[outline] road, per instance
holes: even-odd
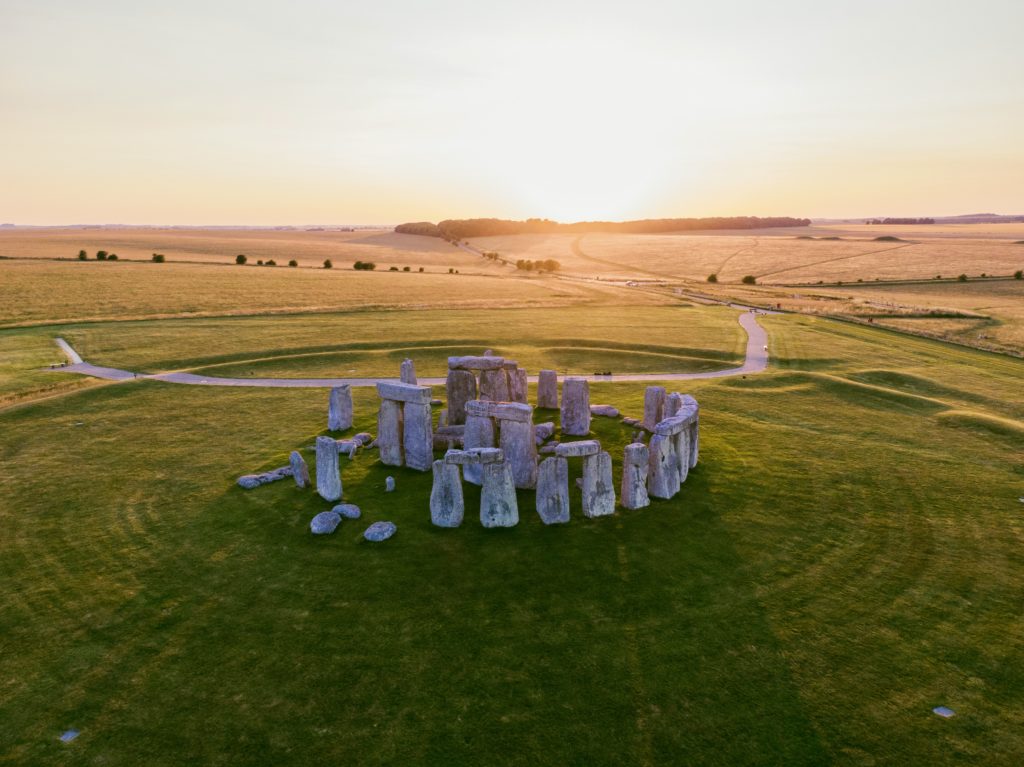
[[[152,374],[145,374],[119,369],[94,365],[84,361],[64,339],[57,337],[56,342],[70,360],[68,365],[51,369],[55,372],[71,372],[111,381],[140,380],[152,380],[188,385],[294,388],[328,388],[345,384],[355,387],[370,387],[381,381],[395,381],[397,378],[225,378],[180,372]],[[743,310],[737,320],[748,336],[744,362],[741,366],[722,370],[693,373],[667,373],[577,376],[596,382],[661,381],[708,379],[758,373],[767,369],[769,357],[767,349],[768,341],[767,333],[757,320],[757,314],[745,307],[733,306]],[[423,385],[445,385],[445,378],[419,377],[419,383]],[[537,376],[530,376],[529,381],[536,382]]]

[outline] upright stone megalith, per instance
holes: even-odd
[[[524,404],[528,402],[528,378],[526,370],[517,367],[509,372],[510,401]]]
[[[621,490],[621,505],[627,509],[638,509],[648,506],[650,502],[647,489],[647,480],[649,468],[649,449],[644,443],[633,443],[625,446]]]
[[[517,525],[519,520],[516,493],[509,465],[503,460],[482,464],[483,471],[480,514],[482,525],[487,528],[500,527],[511,527]]]
[[[561,428],[562,434],[578,436],[589,434],[591,416],[589,396],[589,385],[587,380],[583,378],[571,377],[563,380],[561,412]]]
[[[293,478],[298,488],[304,488],[310,485],[310,477],[308,467],[301,454],[297,451],[292,451],[289,460]]]
[[[495,432],[493,422],[490,417],[467,415],[463,439],[463,444],[466,451],[481,448],[495,448]],[[479,463],[474,464],[470,463],[464,466],[464,475],[465,481],[478,485],[482,483],[482,469]]]
[[[449,370],[446,383],[448,406],[448,425],[459,425],[466,423],[465,403],[477,399],[477,383],[473,372],[466,370]]]
[[[663,418],[667,418],[676,415],[682,407],[683,402],[682,395],[677,392],[674,392],[667,395],[666,394]]]
[[[559,408],[557,377],[556,371],[552,370],[541,370],[538,377],[537,400],[537,407],[544,409],[555,409]]]
[[[698,401],[692,395],[682,395],[682,407],[693,414],[689,427],[690,446],[689,457],[689,467],[693,468],[697,465],[699,456],[699,422],[700,418]]]
[[[431,522],[438,527],[452,528],[460,526],[464,517],[464,497],[461,482],[459,466],[446,460],[437,460],[432,463],[433,475],[433,484],[430,497]]]
[[[403,360],[400,366],[400,379],[402,383],[417,385],[417,379],[413,360],[406,358],[408,359]]]
[[[392,466],[402,466],[402,402],[388,399],[382,399],[378,415],[378,425],[377,442],[381,463]]]
[[[350,386],[346,384],[332,388],[329,395],[328,430],[333,431],[345,430],[351,428],[353,417],[353,406],[351,390]]]
[[[664,387],[660,386],[648,386],[645,391],[644,404],[644,414],[642,423],[644,428],[653,432],[656,426],[664,417],[665,399],[666,391]]]
[[[480,374],[479,391],[479,399],[500,402],[509,401],[508,377],[503,367],[495,369],[482,370]]]
[[[339,456],[335,439],[324,436],[318,436],[316,443],[316,474],[317,492],[325,501],[338,501],[342,496],[342,484],[340,474]]]
[[[568,462],[566,458],[555,456],[551,456],[540,463],[538,474],[536,493],[536,510],[543,523],[548,525],[566,523],[570,522],[570,511],[568,489]]]
[[[612,462],[609,453],[604,450],[596,455],[586,456],[583,460],[582,493],[582,508],[584,516],[591,518],[613,514],[615,510],[615,498],[614,481],[612,475]]]
[[[680,481],[678,457],[674,448],[675,441],[672,436],[657,433],[651,437],[649,452],[648,492],[650,496],[661,499],[670,499],[680,490]]]
[[[405,453],[405,465],[414,469],[425,471],[431,468],[433,460],[433,443],[431,406],[427,403],[405,402],[403,417],[403,445]]]

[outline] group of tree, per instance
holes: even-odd
[[[98,250],[95,255],[95,259],[99,261],[117,261],[119,259],[116,253],[109,253],[105,250]],[[79,251],[77,260],[84,261],[88,260],[88,254],[84,249]]]
[[[894,218],[889,217],[878,219],[867,219],[865,223],[869,225],[916,225],[935,224],[935,219],[930,217],[916,218]]]
[[[500,256],[498,252],[490,251],[486,251],[481,254],[485,258],[496,261],[500,259]]]
[[[554,259],[536,260],[521,259],[516,261],[516,268],[520,270],[543,272],[555,272],[561,268],[561,264]]]
[[[711,230],[728,230],[810,226],[810,218],[737,216],[729,217],[648,219],[621,222],[591,221],[563,223],[547,219],[533,218],[521,221],[490,218],[455,220],[445,220],[438,223],[420,222],[402,224],[395,227],[395,232],[438,237],[457,243],[471,237],[524,234],[569,233],[602,232],[609,233],[660,233],[676,231]]]
[[[372,262],[356,261],[353,265],[353,269],[360,271],[371,271],[376,269],[376,263]]]

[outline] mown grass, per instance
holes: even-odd
[[[702,403],[702,461],[676,499],[592,522],[581,518],[576,490],[571,525],[545,529],[532,510],[532,493],[520,492],[522,523],[512,530],[484,531],[473,516],[478,495],[467,492],[467,523],[455,531],[429,525],[429,475],[381,467],[370,452],[343,464],[346,499],[361,504],[365,516],[323,539],[308,535],[308,520],[328,505],[284,482],[247,492],[232,485],[238,474],[283,464],[290,449],[309,445],[324,426],[325,392],[279,390],[229,390],[129,381],[1,412],[3,473],[0,479],[0,680],[0,757],[16,763],[116,764],[786,764],[1013,764],[1024,756],[1024,527],[1019,504],[1024,447],[1011,428],[997,439],[964,423],[961,411],[1014,423],[1024,418],[1018,390],[1024,363],[867,328],[786,316],[767,318],[776,367],[770,374],[704,382],[691,388]],[[643,386],[600,384],[592,397],[638,415]],[[598,417],[594,430],[618,464],[630,429]],[[359,542],[361,530],[378,518],[398,522],[397,537],[379,547]],[[356,390],[357,429],[373,429],[373,393]],[[69,726],[83,732],[71,745],[56,740]],[[930,713],[939,704],[958,711],[949,721]],[[395,494],[381,493],[388,473],[399,480]]]

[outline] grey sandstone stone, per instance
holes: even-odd
[[[398,382],[388,381],[386,382],[378,382],[376,386],[378,394],[382,399],[403,402],[410,402],[429,405],[431,398],[431,390],[429,386],[420,386]]]
[[[335,440],[325,436],[319,436],[316,442],[316,480],[317,492],[326,501],[338,501],[342,496],[342,484],[340,472],[339,456]]]
[[[583,462],[582,508],[584,516],[591,518],[613,514],[615,510],[616,503],[611,458],[608,452],[602,451],[596,455],[586,456]]]
[[[378,521],[370,525],[364,532],[363,536],[365,540],[372,542],[381,542],[386,540],[393,536],[397,530],[397,526],[393,523],[389,521]]]
[[[430,470],[433,460],[432,417],[429,404],[406,402],[404,406],[403,423],[403,439],[406,467],[424,471]]]
[[[261,485],[280,480],[292,475],[292,471],[290,467],[283,467],[262,473],[245,475],[237,479],[237,484],[245,489],[252,489]]]
[[[534,488],[537,480],[537,456],[532,423],[525,423],[518,421],[507,420],[501,422],[499,433],[499,446],[511,471],[516,488]]]
[[[544,524],[555,524],[566,523],[570,521],[570,513],[568,489],[568,464],[567,459],[553,456],[546,459],[539,465],[536,494],[536,510]]]
[[[337,513],[333,511],[321,512],[314,516],[310,523],[310,530],[315,535],[321,535],[333,533],[341,522],[341,516]]]
[[[483,464],[480,517],[482,525],[487,528],[500,527],[511,527],[518,524],[518,509],[515,488],[508,464],[505,461]]]
[[[534,431],[535,441],[537,445],[541,445],[544,442],[553,437],[555,430],[555,426],[553,422],[546,422],[534,425]]]
[[[353,439],[360,441],[364,446],[369,446],[374,440],[373,435],[367,432],[361,432],[354,435]]]
[[[653,430],[656,435],[673,436],[687,429],[688,429],[690,418],[680,413],[669,418],[664,419],[657,424]]]
[[[589,385],[587,379],[571,377],[563,380],[561,411],[561,430],[563,434],[578,436],[584,436],[589,433],[591,416],[589,398]]]
[[[417,379],[413,360],[406,358],[408,359],[403,360],[400,366],[400,379],[402,383],[417,385]]]
[[[613,418],[618,417],[620,413],[618,409],[613,406],[604,404],[606,405],[590,405],[591,414],[595,416],[609,417]]]
[[[670,499],[680,490],[680,483],[678,458],[674,449],[675,441],[672,436],[656,434],[651,438],[649,450],[648,496],[663,499]]]
[[[647,480],[649,468],[649,450],[646,444],[640,443],[633,443],[625,446],[622,478],[620,494],[622,506],[627,509],[638,509],[648,506],[650,502],[647,489]]]
[[[382,399],[378,415],[378,435],[376,440],[381,462],[386,465],[397,466],[402,466],[402,404],[396,400],[388,399]]]
[[[497,402],[505,402],[509,401],[508,379],[505,370],[500,368],[481,371],[479,385],[479,399]]]
[[[395,480],[393,476],[388,476],[385,480],[385,492],[394,492],[396,485]]]
[[[537,451],[541,454],[554,454],[558,446],[558,442],[553,442],[541,446]]]
[[[470,371],[481,370],[490,370],[501,369],[505,362],[504,358],[490,355],[484,356],[454,356],[448,358],[448,365],[450,370],[466,370]]]
[[[517,368],[509,372],[509,377],[510,401],[518,403],[528,403],[528,378],[526,370]]]
[[[682,399],[683,407],[691,409],[694,415],[690,428],[690,444],[689,461],[690,468],[694,468],[698,464],[699,450],[699,405],[697,400],[690,395],[683,395]]]
[[[290,454],[290,466],[291,472],[296,484],[300,488],[305,488],[310,485],[310,477],[308,467],[300,452],[293,450]]]
[[[601,448],[600,443],[596,440],[583,440],[572,442],[563,442],[558,445],[555,451],[556,455],[563,457],[571,457],[590,456],[598,454]]]
[[[351,389],[349,384],[331,388],[329,396],[328,421],[328,430],[337,431],[351,428],[353,417],[353,407]]]
[[[463,440],[464,449],[468,451],[477,448],[490,448],[495,447],[495,433],[492,419],[485,416],[467,416]],[[470,465],[464,471],[464,477],[466,481],[477,485],[481,484],[482,473],[479,467]]]
[[[677,414],[682,406],[682,396],[678,392],[674,392],[667,395],[665,399],[665,405],[663,417],[668,418]]]
[[[430,496],[430,503],[431,521],[436,526],[450,528],[461,526],[464,515],[464,499],[459,468],[456,464],[447,462],[447,460],[433,461],[433,483]]]
[[[661,386],[649,386],[645,389],[643,426],[649,430],[653,430],[658,423],[663,420],[666,389]]]
[[[477,382],[473,373],[466,370],[450,370],[446,380],[448,412],[448,424],[455,425],[464,424],[466,417],[465,407],[466,403],[477,399]]]
[[[334,506],[331,511],[339,514],[342,518],[349,519],[358,519],[361,515],[361,510],[357,505],[349,503],[345,503]]]
[[[558,402],[558,394],[557,375],[555,370],[541,370],[538,377],[537,400],[537,407],[547,409],[557,409],[559,405]]]

